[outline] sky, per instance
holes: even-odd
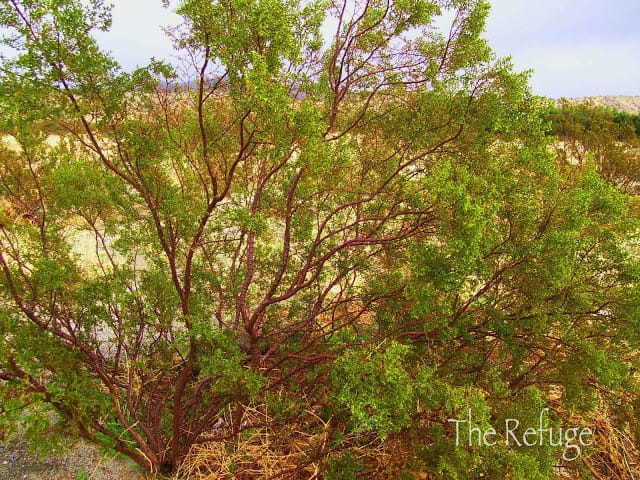
[[[511,56],[518,70],[534,69],[531,84],[534,93],[554,98],[602,95],[640,95],[640,0],[493,0],[485,36],[498,56]]]
[[[517,71],[533,69],[530,83],[535,94],[553,98],[607,95],[640,95],[640,0],[490,0],[492,7],[484,36],[499,57],[511,56]],[[150,57],[171,60],[171,44],[160,27],[179,24],[181,18],[162,7],[160,0],[111,0],[114,5],[113,26],[110,32],[99,35],[99,41],[127,69],[146,64]]]

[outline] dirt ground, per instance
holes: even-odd
[[[111,457],[102,453],[94,446],[82,441],[75,441],[66,453],[58,456],[50,455],[42,459],[30,452],[28,446],[23,443],[11,444],[0,444],[0,480],[142,480],[146,477],[139,468],[125,459]]]

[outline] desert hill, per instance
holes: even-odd
[[[614,108],[615,110],[627,112],[633,114],[640,114],[640,96],[591,96],[593,97],[569,98],[567,100],[572,103],[584,103],[591,102],[595,104]]]

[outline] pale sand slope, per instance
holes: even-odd
[[[592,97],[570,98],[566,99],[572,103],[584,103],[591,102],[595,104],[613,108],[616,110],[627,112],[633,114],[640,114],[640,96],[594,96]]]

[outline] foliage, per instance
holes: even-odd
[[[200,471],[193,458],[214,472],[222,461],[231,476],[241,467],[253,476],[264,460],[255,451],[268,449],[270,466],[305,459],[286,474],[301,475],[314,465],[330,478],[406,478],[424,471],[442,478],[549,478],[558,462],[579,473],[581,464],[562,461],[562,448],[457,445],[451,421],[471,410],[483,429],[515,417],[534,427],[543,408],[550,408],[549,423],[590,422],[595,412],[606,408],[620,430],[637,433],[638,274],[636,200],[627,193],[636,181],[624,142],[633,142],[630,120],[599,110],[560,110],[548,114],[557,137],[583,156],[570,163],[553,156],[546,118],[528,89],[526,75],[514,73],[508,61],[495,59],[481,35],[489,5],[480,0],[313,2],[290,0],[184,0],[176,6],[185,23],[170,33],[186,62],[183,77],[160,61],[127,73],[95,44],[91,31],[110,27],[109,9],[99,0],[13,0],[0,4],[3,41],[15,54],[3,59],[0,75],[0,131],[7,136],[0,150],[0,421],[3,433],[22,421],[32,433],[68,430],[124,454],[153,472]],[[437,17],[448,13],[453,20],[445,35],[436,27]],[[55,410],[63,425],[52,430],[44,407]],[[300,451],[287,451],[282,438],[300,438]],[[335,29],[329,40],[321,37],[323,23]]]
[[[345,353],[336,363],[332,375],[332,390],[336,397],[334,403],[349,409],[348,417],[353,424],[352,429],[375,429],[383,439],[391,432],[398,431],[411,425],[411,415],[415,410],[415,395],[413,382],[401,363],[409,348],[405,346],[393,343],[380,354],[377,348],[369,352],[365,350]]]
[[[557,108],[552,108],[545,114],[551,123],[551,131],[560,141],[557,150],[563,160],[580,162],[593,161],[603,177],[612,184],[620,186],[633,193],[638,193],[638,173],[640,165],[640,116],[630,114],[591,104],[570,104],[565,101]]]

